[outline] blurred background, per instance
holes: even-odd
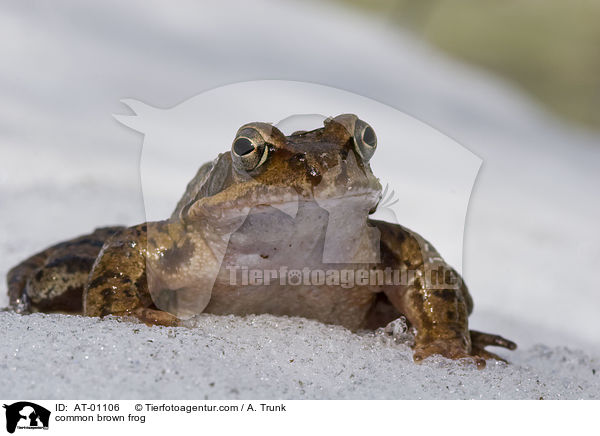
[[[339,0],[341,4],[351,5],[371,14],[379,16],[398,26],[456,58],[484,68],[507,79],[554,113],[566,119],[594,129],[600,128],[600,28],[600,2],[592,0],[506,0]]]
[[[119,124],[111,114],[129,112],[119,101],[127,97],[168,109],[206,90],[239,81],[277,79],[312,82],[348,90],[402,110],[450,136],[484,160],[471,199],[466,225],[463,271],[475,300],[473,328],[502,334],[527,347],[538,342],[600,351],[600,289],[595,279],[600,258],[600,171],[600,86],[600,4],[595,1],[526,0],[310,1],[274,0],[240,1],[106,1],[100,2],[7,0],[0,3],[0,275],[28,255],[56,242],[107,224],[134,224],[145,220],[138,169],[143,136]],[[6,303],[6,284],[0,281],[0,305]],[[215,144],[215,153],[228,149],[229,144]]]

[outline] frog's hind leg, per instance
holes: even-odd
[[[98,228],[91,234],[60,243],[46,249],[32,256],[10,270],[7,276],[9,301],[9,306],[18,313],[45,312],[82,313],[82,296],[84,287],[94,262],[104,243],[108,238],[121,229],[121,227]]]
[[[34,275],[45,263],[48,257],[48,252],[50,248],[32,256],[11,269],[7,275],[7,279],[9,302],[9,307],[19,313],[29,313],[31,310],[31,301],[28,295],[26,286],[28,279]]]

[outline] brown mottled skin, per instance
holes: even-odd
[[[368,219],[381,198],[381,187],[368,162],[377,145],[373,129],[354,115],[345,114],[326,121],[324,127],[308,132],[297,132],[287,137],[270,124],[253,123],[240,127],[230,151],[200,168],[169,219],[135,226],[98,229],[93,233],[49,248],[17,265],[8,274],[10,305],[22,314],[37,311],[79,313],[91,316],[119,315],[133,316],[148,324],[181,325],[182,320],[202,312],[240,315],[263,313],[307,317],[353,329],[381,327],[403,314],[416,332],[414,355],[416,362],[436,353],[452,359],[469,358],[484,366],[486,358],[499,358],[483,348],[492,345],[513,349],[517,345],[500,337],[468,330],[468,318],[474,304],[461,278],[421,236],[397,224]],[[379,275],[390,268],[408,274],[402,283],[357,283],[344,287],[333,283],[289,285],[278,282],[245,284],[232,279],[232,273],[242,267],[261,270],[296,269],[322,270],[365,269]]]

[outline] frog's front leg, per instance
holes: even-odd
[[[473,302],[467,288],[458,273],[444,262],[433,246],[415,233],[399,225],[374,221],[381,232],[382,261],[384,265],[401,271],[402,283],[385,286],[384,292],[396,309],[405,315],[408,320],[417,331],[414,350],[414,358],[417,362],[437,353],[450,359],[471,358],[481,367],[485,366],[485,358],[503,359],[485,350],[484,346],[493,345],[515,350],[516,344],[499,336],[470,331],[468,327],[468,317],[473,308]]]
[[[146,324],[155,324],[172,326],[178,325],[179,320],[171,314],[157,309],[154,305],[148,288],[146,270],[147,244],[147,224],[142,224],[124,230],[117,236],[106,243],[102,249],[94,265],[84,292],[84,315],[89,316],[104,316],[108,315],[136,317]]]
[[[203,233],[198,231],[203,226],[197,223],[193,226],[177,220],[147,223],[129,228],[104,246],[92,271],[85,294],[84,306],[86,314],[91,316],[120,315],[132,315],[149,324],[180,325],[180,319],[185,319],[202,312],[209,302],[222,257],[214,254],[220,251],[217,243],[209,246]]]

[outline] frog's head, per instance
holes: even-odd
[[[240,216],[257,207],[270,206],[282,209],[302,201],[314,201],[327,210],[341,207],[365,218],[376,206],[381,196],[381,185],[370,169],[369,161],[377,146],[377,139],[372,127],[353,114],[345,114],[325,120],[323,127],[310,131],[302,131],[286,136],[278,129],[270,124],[257,122],[241,126],[233,141],[230,153],[222,155],[216,161],[199,194],[181,212],[184,217],[209,216],[227,221],[229,217]]]

